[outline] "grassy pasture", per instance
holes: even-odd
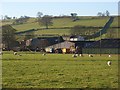
[[[2,59],[2,72],[3,78],[2,76],[3,84],[3,88],[117,88],[118,86],[118,56],[116,55],[112,55],[112,57],[110,58],[106,55],[98,56],[100,55],[94,55],[94,57],[88,57],[88,55],[84,55],[84,57],[78,57],[74,58],[73,59],[72,54],[48,54],[45,56],[42,55],[42,54],[35,52],[18,52],[23,56],[16,56],[11,52],[3,52],[6,54],[3,54]],[[112,61],[112,65],[111,66],[107,66],[107,64],[106,64],[108,60]]]
[[[118,21],[119,23],[118,18],[119,17],[115,17],[112,24],[111,23],[111,27],[118,27]]]
[[[46,30],[41,30],[35,31],[35,34],[39,34],[37,35],[42,34],[54,34],[65,35],[63,34],[69,35],[70,33],[70,29],[44,29]]]
[[[107,17],[102,17],[104,18],[96,17],[78,17],[81,19],[75,22],[73,22],[71,18],[67,18],[63,17],[65,18],[53,18],[53,25],[48,27],[53,28],[57,28],[68,27],[72,27],[76,25],[79,25],[87,27],[87,26],[102,27],[106,24],[105,23],[110,19]],[[45,26],[40,25],[36,22],[36,18],[30,18],[26,23],[17,25],[12,25],[13,27],[14,28],[18,31],[22,31],[32,29],[34,28],[35,29],[45,28]],[[8,24],[12,24],[14,20],[10,20],[2,22],[2,25]],[[113,24],[113,26],[117,24],[116,23],[117,19],[113,22],[115,22],[115,24]]]
[[[15,25],[13,25],[11,26],[17,30],[17,32],[24,31],[31,29],[38,29],[37,33],[35,30],[35,34],[57,34],[62,35],[67,34],[65,35],[70,35],[71,32],[70,31],[71,29],[70,28],[76,25],[84,26],[85,27],[103,27],[105,24],[109,19],[109,17],[99,17],[83,16],[79,16],[79,18],[80,20],[73,22],[71,18],[64,17],[60,18],[53,18],[53,25],[48,27],[51,29],[49,29],[39,30],[45,28],[45,26],[39,25],[37,21],[36,23],[37,18],[30,18],[26,23]],[[118,27],[118,17],[115,17],[113,22],[110,27]],[[88,32],[88,29],[91,31],[89,32],[95,33],[93,32],[97,32],[100,30],[98,29],[94,29],[90,30],[90,28],[87,28],[89,29],[83,28],[83,32],[80,34],[84,35],[84,31],[87,32]],[[116,36],[116,33],[120,34],[118,32],[118,30],[115,30],[118,28],[112,28],[112,31],[115,33],[111,36],[112,38],[114,34],[115,39],[116,38],[120,35]],[[12,24],[14,20],[5,20],[7,21],[3,21],[2,24],[3,25],[8,24]],[[108,34],[109,34],[109,32],[111,28],[110,28],[107,33]],[[104,35],[103,38],[107,36],[105,35]],[[65,26],[66,27],[68,28],[66,30]],[[60,28],[64,28],[65,29],[62,29]],[[107,35],[108,38],[109,35]]]

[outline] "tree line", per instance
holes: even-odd
[[[110,16],[110,12],[107,10],[104,12],[99,12],[98,11],[97,16]]]

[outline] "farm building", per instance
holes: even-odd
[[[69,41],[75,43],[75,46],[80,46],[78,47],[84,48],[86,46],[92,45],[91,44],[95,41]]]
[[[63,53],[61,52],[66,53],[74,52],[75,50],[75,43],[67,41],[63,41],[65,42],[58,43],[45,48],[46,52],[52,52],[53,49],[58,51],[58,53]]]
[[[26,50],[26,42],[27,41],[23,40],[19,42],[20,46],[20,50],[22,51]]]
[[[91,48],[97,48],[101,47],[102,48],[120,48],[120,39],[102,39],[93,43],[86,47]]]
[[[102,39],[94,42],[90,44],[85,46],[84,49],[84,53],[92,53],[101,54],[99,53],[108,54],[116,54],[120,53],[119,50],[120,52],[119,48],[120,50],[120,39],[116,39],[118,38],[114,39]]]
[[[52,45],[59,43],[64,41],[62,37],[60,36],[58,37],[41,37],[30,39],[26,41],[26,46],[30,46],[28,47],[32,50],[37,50],[35,49],[39,50],[44,49],[44,48],[49,46]]]
[[[30,47],[31,50],[37,50],[35,49],[40,50],[42,48],[44,48],[49,45],[49,42],[45,39],[41,39],[35,38],[31,40]]]

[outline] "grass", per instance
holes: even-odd
[[[70,29],[47,29],[43,30],[39,30],[34,33],[37,34],[54,34],[65,35],[63,34],[69,35],[70,33]]]
[[[0,19],[0,26],[8,24],[12,24],[14,20],[7,20],[1,21]]]
[[[36,18],[30,18],[26,23],[17,25],[13,25],[11,26],[17,30],[17,32],[24,31],[31,29],[37,29],[38,31],[33,32],[38,35],[45,34],[50,34],[55,35],[53,34],[66,35],[70,35],[71,33],[71,27],[76,26],[74,25],[78,25],[88,27],[103,27],[105,24],[109,19],[109,17],[99,17],[83,16],[79,16],[79,18],[80,20],[73,22],[71,18],[63,17],[65,18],[53,18],[53,25],[48,27],[50,28],[48,29],[42,29],[46,27],[41,25],[40,25],[36,22]],[[120,34],[119,36],[120,33],[118,32],[118,28],[109,28],[107,33],[103,35],[102,34],[102,38],[119,38]],[[90,30],[90,34],[94,34],[94,33],[99,31],[101,29],[93,28],[95,29],[87,28],[81,28],[81,32],[80,35],[85,35],[85,33],[89,33],[89,29]],[[110,27],[118,27],[118,17],[115,17],[113,22]],[[13,20],[7,20],[2,23],[3,25],[8,24],[12,24]],[[95,40],[99,40],[100,38],[101,37],[97,37],[96,39],[95,37]],[[111,36],[110,34],[110,30],[112,34],[112,32],[114,32]],[[24,38],[18,37],[21,38],[20,40]],[[92,40],[94,40],[93,38]]]
[[[62,35],[67,34],[65,35],[70,35],[71,31],[70,33],[70,28],[76,25],[78,25],[88,27],[103,27],[105,24],[109,19],[109,17],[100,17],[84,16],[79,16],[79,18],[80,20],[73,22],[71,18],[64,17],[62,18],[53,18],[53,25],[48,27],[51,29],[41,30],[39,30],[45,28],[45,26],[40,25],[35,21],[38,19],[34,18],[30,18],[26,23],[17,25],[13,25],[11,26],[17,30],[17,32],[21,31],[25,31],[31,29],[38,29],[38,31],[34,33],[37,34],[35,33],[40,34],[57,34]],[[118,27],[118,17],[115,17],[113,22],[110,27],[114,27]],[[2,23],[3,25],[8,24],[13,24],[11,23],[15,20],[7,20]],[[83,27],[83,32],[80,33],[83,35],[84,35],[84,32],[88,32],[88,29],[84,28]],[[92,33],[99,31],[98,29],[94,29],[90,30],[91,34]],[[119,36],[120,35],[116,36],[115,35],[116,33],[119,33],[117,31],[113,29],[115,33],[115,34],[114,34],[115,38]],[[64,28],[64,29],[62,29],[60,28]],[[110,30],[109,28],[108,32]],[[66,28],[67,26],[67,29],[65,29]],[[116,29],[118,28],[114,28]],[[105,35],[104,37],[106,37]]]
[[[111,27],[118,27],[118,21],[119,23],[118,18],[119,17],[115,17],[112,24],[111,23]]]
[[[81,19],[75,22],[73,22],[71,18],[54,18],[53,21],[53,25],[49,27],[51,28],[55,28],[68,27],[72,27],[76,25],[86,26],[87,27],[88,26],[103,27],[106,22],[107,22],[109,18],[107,17],[100,18],[98,17],[92,17],[94,18],[90,17],[78,17]],[[19,31],[26,30],[34,28],[34,29],[45,28],[45,26],[41,26],[37,23],[35,18],[30,18],[26,23],[18,25],[12,25],[13,27]],[[13,20],[8,20],[10,21],[5,21],[2,23],[3,25],[8,24],[12,24]],[[114,19],[115,24],[113,24],[113,26],[116,25],[117,21],[117,16],[115,20]],[[96,23],[97,22],[99,23]]]
[[[83,57],[72,58],[72,55],[70,54],[47,54],[46,56],[42,56],[42,54],[35,52],[19,52],[23,56],[14,56],[12,52],[3,52],[6,54],[3,54],[2,59],[2,70],[3,78],[2,76],[3,84],[3,88],[117,88],[118,86],[118,59],[117,55],[112,55],[111,59],[110,57],[109,59],[108,55],[102,55],[101,57],[98,55],[94,55],[94,57],[89,58],[87,54]],[[110,67],[106,64],[108,60],[112,61],[112,65]]]
[[[14,29],[15,28],[17,31],[25,31],[30,29],[37,29],[37,28],[41,28],[41,26],[38,25],[38,23],[35,22],[35,23],[25,23],[26,24],[12,25]],[[43,28],[43,27],[42,27]]]

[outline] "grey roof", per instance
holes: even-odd
[[[67,41],[64,41],[64,42],[52,45],[48,47],[45,48],[70,48],[71,46],[75,46],[75,43]]]

